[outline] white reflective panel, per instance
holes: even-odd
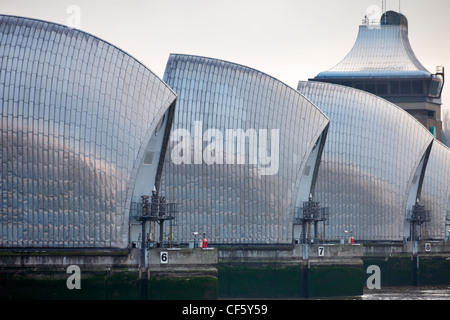
[[[330,127],[317,180],[316,191],[317,201],[330,208],[330,217],[327,224],[326,235],[329,239],[343,239],[345,230],[352,231],[355,238],[359,240],[378,241],[402,241],[406,210],[412,209],[407,206],[408,195],[413,187],[412,177],[417,170],[419,164],[433,140],[433,136],[417,121],[403,110],[385,100],[365,92],[347,87],[317,82],[299,82],[298,91],[304,95],[319,107],[330,119]]]
[[[2,117],[0,131],[0,187],[0,247],[113,247],[124,248],[128,246],[128,231],[129,211],[136,173],[144,155],[141,151],[146,145],[159,120],[175,99],[174,93],[149,70],[120,50],[88,34],[43,21],[0,15],[1,62],[0,79],[0,107]],[[140,69],[140,75],[130,76],[133,71]],[[129,78],[118,87],[118,79]],[[19,53],[24,62],[15,58]]]
[[[170,55],[164,79],[178,96],[172,135],[181,128],[186,129],[190,136],[191,145],[185,149],[191,164],[175,164],[172,158],[180,142],[171,140],[165,160],[160,193],[170,196],[169,200],[179,203],[179,211],[176,224],[172,229],[172,241],[185,243],[193,240],[192,232],[206,233],[209,243],[232,244],[272,244],[293,242],[292,221],[300,180],[306,161],[315,143],[329,123],[325,115],[296,91],[273,78],[253,69],[224,61],[187,55]],[[292,161],[295,152],[298,156],[298,163]],[[227,140],[227,133],[233,138]],[[168,227],[164,232],[169,235]]]

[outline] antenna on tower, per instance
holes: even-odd
[[[399,0],[399,13],[401,13],[401,0]]]
[[[386,1],[388,0],[382,0],[382,13],[384,16],[385,22],[384,20],[385,25],[387,20],[386,14],[387,10],[387,6]]]

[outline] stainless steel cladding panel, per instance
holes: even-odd
[[[134,184],[144,150],[158,122],[175,99],[174,93],[148,69],[124,52],[102,40],[80,31],[51,23],[18,17],[0,16],[0,206],[0,247],[126,247],[128,243],[128,218]]]
[[[355,45],[346,57],[335,66],[329,70],[321,73],[316,77],[319,79],[333,78],[340,77],[344,78],[355,77],[403,77],[407,76],[412,77],[429,77],[432,75],[418,60],[411,47],[408,36],[408,28],[404,25],[360,25],[359,32]]]
[[[232,244],[268,244],[293,243],[293,232],[294,208],[299,196],[299,189],[309,155],[329,123],[328,118],[310,102],[293,89],[265,74],[250,68],[216,59],[174,54],[170,56],[166,69],[164,79],[178,95],[176,112],[162,179],[162,192],[172,201],[179,203],[179,212],[172,232],[173,242],[187,242],[194,239],[191,232],[206,233],[209,243]]]
[[[449,236],[449,232],[450,218],[449,214],[450,210],[450,149],[439,142],[435,141],[429,158],[426,172],[422,189],[422,193],[421,200],[426,209],[430,211],[431,219],[430,223],[425,225],[426,229],[421,234],[428,239],[443,239]]]
[[[412,190],[418,186],[417,174],[421,162],[433,141],[433,136],[414,118],[398,107],[381,98],[362,91],[342,86],[317,82],[299,82],[298,90],[319,107],[330,119],[330,126],[317,180],[316,191],[316,199],[326,206],[330,207],[330,215],[326,230],[326,239],[342,239],[351,233],[356,240],[379,241],[390,241],[403,240],[406,211],[411,209],[408,203]]]

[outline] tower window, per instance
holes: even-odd
[[[370,93],[376,94],[376,85],[374,84],[366,84],[365,87],[365,91],[369,92]]]
[[[412,81],[412,93],[415,94],[420,95],[424,94],[424,90],[423,83],[422,81],[416,80],[417,81]]]
[[[409,81],[402,81],[400,82],[401,90],[401,94],[411,94],[411,82]]]
[[[388,85],[384,83],[381,83],[377,84],[377,93],[380,95],[384,95],[388,94]]]
[[[399,82],[397,81],[391,81],[391,94],[394,95],[395,95],[400,93],[399,86]]]

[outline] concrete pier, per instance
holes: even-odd
[[[254,248],[226,248],[219,250],[219,297],[224,298],[307,298],[337,296],[353,296],[362,294],[362,281],[363,265],[362,256],[363,250],[361,246],[334,245],[297,245],[290,247]]]
[[[442,242],[420,242],[412,243],[337,245],[305,245],[254,247],[226,247],[202,249],[150,249],[146,258],[146,267],[140,266],[140,249],[123,250],[0,250],[0,299],[162,299],[166,300],[203,299],[209,300],[242,298],[281,299],[295,299],[362,295],[369,275],[367,271],[370,265],[379,267],[382,286],[440,284],[450,284],[450,244]],[[78,266],[79,274],[68,270],[70,266]],[[74,288],[77,281],[81,288]]]
[[[363,260],[365,269],[371,265],[377,265],[380,269],[382,286],[406,286],[429,285],[445,285],[450,284],[450,242],[419,241],[417,242],[409,242],[405,244],[370,244],[364,246]]]

